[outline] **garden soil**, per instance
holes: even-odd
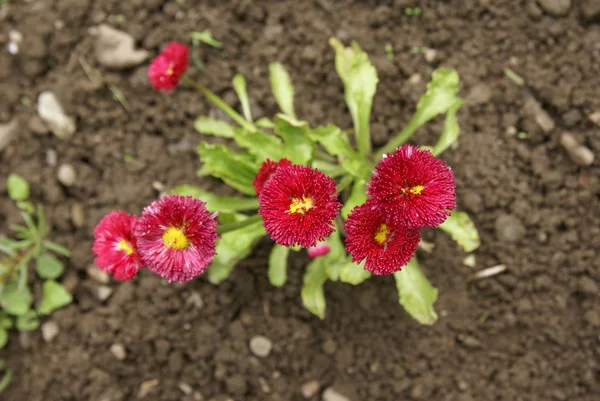
[[[340,0],[289,1],[41,0],[11,1],[0,7],[0,124],[15,119],[20,124],[16,137],[0,153],[0,232],[20,219],[5,190],[8,173],[19,173],[31,181],[34,200],[45,203],[56,240],[74,250],[63,282],[72,290],[76,302],[50,316],[61,330],[54,340],[45,343],[39,330],[23,335],[13,332],[8,346],[0,355],[16,374],[2,401],[104,401],[155,400],[167,401],[434,400],[439,401],[600,400],[600,165],[576,166],[559,144],[559,135],[568,132],[599,156],[600,130],[587,116],[600,110],[600,27],[594,1],[475,0],[437,1],[362,1]],[[327,316],[321,321],[303,308],[299,294],[306,255],[291,256],[285,288],[270,287],[265,271],[271,242],[264,239],[223,284],[214,287],[204,277],[182,285],[169,284],[145,270],[133,282],[101,284],[89,275],[93,227],[106,212],[117,208],[137,213],[163,190],[188,182],[223,194],[234,194],[217,180],[196,177],[200,163],[194,149],[201,140],[214,141],[193,131],[195,116],[221,114],[191,89],[179,88],[166,96],[151,90],[146,78],[147,65],[118,70],[103,68],[95,59],[90,28],[105,22],[134,36],[138,46],[155,54],[170,40],[189,42],[189,33],[210,28],[223,48],[200,47],[204,73],[193,75],[236,107],[240,107],[229,82],[237,72],[246,75],[254,117],[274,115],[278,110],[269,89],[268,63],[283,61],[295,82],[297,115],[315,125],[332,122],[344,127],[351,126],[328,38],[335,36],[347,43],[355,39],[369,54],[381,78],[372,113],[373,144],[382,145],[408,121],[434,67],[456,67],[461,77],[461,94],[467,102],[460,112],[460,142],[442,156],[455,170],[459,208],[470,213],[483,239],[473,268],[463,264],[466,254],[442,232],[423,233],[435,250],[420,254],[422,268],[439,289],[438,322],[431,327],[418,325],[399,305],[392,277],[376,277],[357,287],[341,283],[326,284]],[[77,132],[70,140],[60,140],[41,125],[35,110],[36,98],[44,89],[56,92],[66,112],[76,118]],[[260,358],[250,352],[249,341],[260,334],[272,342],[270,355]],[[433,143],[443,125],[438,119],[414,136],[419,143]],[[59,165],[72,164],[77,176],[69,187],[56,180]],[[481,280],[470,280],[476,271],[501,264],[506,266],[506,272]],[[11,29],[24,37],[16,57],[6,51]],[[101,71],[104,83],[91,83],[80,61]],[[128,112],[113,97],[107,85],[119,88],[129,104]],[[406,16],[405,8],[419,5],[421,16]],[[105,285],[113,292],[102,302],[97,295]],[[518,74],[526,84],[507,78],[506,68]]]

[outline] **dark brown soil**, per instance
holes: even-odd
[[[18,2],[0,8],[0,124],[17,117],[22,124],[17,139],[0,153],[0,233],[19,218],[3,187],[9,172],[23,174],[34,186],[34,199],[46,203],[57,240],[74,249],[65,281],[74,291],[76,303],[52,315],[61,329],[58,338],[46,345],[38,331],[23,339],[13,333],[9,347],[0,353],[17,375],[0,399],[14,401],[121,401],[138,399],[141,386],[150,388],[145,400],[302,401],[301,385],[315,379],[322,390],[330,386],[353,401],[420,400],[459,401],[483,400],[600,400],[600,257],[600,164],[583,169],[573,164],[558,144],[559,135],[568,130],[597,155],[600,151],[600,130],[586,116],[600,109],[600,25],[583,20],[576,0],[566,17],[548,17],[533,0],[360,1],[342,0],[286,1],[46,0]],[[181,88],[166,97],[153,92],[146,81],[144,67],[116,72],[102,70],[107,81],[120,87],[132,107],[127,114],[106,89],[92,86],[77,61],[78,55],[95,65],[89,28],[103,21],[131,33],[142,47],[155,52],[169,40],[187,41],[189,33],[210,27],[225,49],[203,48],[204,82],[231,103],[237,102],[229,82],[238,71],[247,76],[255,116],[273,115],[277,110],[268,85],[268,62],[284,61],[297,87],[297,114],[313,123],[351,124],[327,40],[332,35],[347,41],[354,38],[369,53],[381,76],[373,113],[373,142],[380,145],[407,122],[433,68],[439,65],[457,68],[462,80],[461,94],[470,102],[460,113],[462,132],[459,146],[443,155],[456,172],[459,206],[472,215],[482,235],[476,269],[505,263],[507,273],[469,284],[473,269],[461,264],[465,255],[442,233],[427,233],[436,251],[421,256],[423,268],[440,291],[438,323],[432,327],[419,326],[399,307],[392,278],[375,278],[358,287],[337,283],[327,285],[328,315],[322,322],[303,309],[299,295],[304,256],[291,260],[289,285],[282,289],[272,288],[266,280],[267,240],[218,288],[201,279],[184,285],[169,285],[146,271],[134,282],[109,284],[115,291],[105,304],[96,298],[97,283],[87,276],[93,227],[103,214],[118,207],[135,213],[159,195],[152,185],[156,180],[168,188],[185,182],[222,191],[220,182],[195,176],[199,164],[194,147],[202,138],[191,128],[194,116],[216,112],[194,92]],[[35,134],[29,125],[39,91],[54,89],[68,112],[77,117],[78,131],[72,139],[62,142],[50,134]],[[48,166],[45,155],[50,149],[77,169],[76,185],[66,188],[56,180],[57,166]],[[556,122],[556,129],[544,134],[522,106],[533,95]],[[525,230],[516,243],[503,243],[496,230],[498,216],[513,215]],[[248,343],[254,335],[266,335],[273,343],[273,353],[261,360],[250,353]],[[13,57],[6,51],[8,32],[14,28],[25,36],[20,55]],[[432,64],[410,50],[417,45],[437,49],[437,58]],[[420,143],[433,141],[441,126],[438,122],[417,133]],[[83,206],[86,224],[76,228],[70,216],[74,204]],[[529,85],[521,88],[504,76],[506,66],[518,73]],[[114,343],[125,345],[126,359],[119,362],[109,350]],[[406,18],[402,8],[419,3],[423,16]],[[385,43],[394,44],[395,60],[386,59]],[[189,303],[191,294],[201,294],[202,308]],[[529,133],[528,140],[514,135],[515,130]],[[136,161],[125,163],[124,155],[133,155]]]

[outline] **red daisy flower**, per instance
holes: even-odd
[[[455,186],[453,172],[444,162],[436,158],[427,150],[420,150],[416,147],[411,145],[405,145],[396,149],[395,154],[386,154],[376,167],[368,187],[367,192],[372,198],[376,206],[384,210],[388,210],[395,220],[400,220],[411,226],[418,227],[436,227],[443,223],[449,215],[449,210],[455,209]]]
[[[346,232],[346,249],[351,255],[354,262],[359,263],[366,259],[365,269],[376,275],[387,275],[401,270],[410,260],[417,249],[420,239],[420,234],[418,229],[409,228],[387,217],[376,207],[371,200],[364,204],[354,208],[345,224]]]
[[[326,242],[322,242],[312,247],[308,248],[307,252],[309,257],[312,258],[323,256],[330,253],[331,248],[329,244]]]
[[[341,205],[337,200],[338,196],[333,179],[319,171],[308,166],[294,165],[287,167],[279,168],[265,184],[259,196],[259,204],[263,207],[259,210],[266,231],[276,243],[286,246],[299,245],[306,248],[316,245],[317,241],[321,241],[333,233],[335,229],[333,222]]]
[[[148,77],[155,90],[162,90],[165,94],[176,87],[182,76],[186,71],[188,67],[188,58],[189,50],[187,46],[179,42],[174,41],[167,44],[158,56],[154,58],[148,69]]]
[[[255,188],[257,196],[259,195],[262,189],[265,184],[277,170],[281,167],[288,167],[292,165],[292,162],[286,158],[282,158],[282,159],[278,161],[274,161],[267,159],[263,162],[260,169],[256,175],[254,180],[252,184]]]
[[[117,280],[129,280],[135,277],[139,269],[143,267],[138,253],[134,231],[137,219],[135,215],[131,215],[123,211],[113,211],[102,218],[94,230],[94,241],[92,249],[96,256],[94,263],[102,270],[112,275]]]
[[[189,196],[185,197],[180,195],[169,195],[155,201],[144,209],[136,227],[136,234],[139,252],[144,263],[150,270],[171,281],[177,281],[184,282],[192,279],[204,272],[215,254],[215,242],[218,238],[216,230],[217,223],[215,219],[217,213],[211,214],[206,210],[204,202]]]

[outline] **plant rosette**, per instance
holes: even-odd
[[[467,253],[479,247],[478,232],[467,214],[455,210],[455,185],[452,169],[437,157],[459,138],[457,113],[464,101],[458,96],[459,77],[455,70],[444,68],[435,70],[413,116],[401,132],[380,149],[372,150],[369,124],[373,101],[379,78],[366,53],[354,42],[349,48],[333,37],[329,42],[335,53],[335,67],[344,87],[345,101],[352,118],[353,128],[346,131],[332,124],[313,126],[296,115],[294,107],[294,90],[289,74],[280,62],[269,64],[271,89],[281,111],[272,118],[252,116],[245,78],[238,73],[231,82],[241,104],[240,114],[203,85],[186,75],[189,66],[187,45],[170,42],[150,65],[148,76],[154,88],[166,93],[182,85],[196,90],[229,117],[227,121],[204,116],[197,117],[193,126],[201,134],[225,138],[237,147],[201,142],[197,149],[202,165],[197,175],[216,177],[239,192],[241,196],[219,196],[195,186],[181,185],[145,209],[139,219],[132,215],[128,229],[107,226],[105,220],[98,225],[94,248],[98,267],[114,275],[115,279],[131,279],[135,274],[118,274],[146,267],[170,281],[189,281],[206,271],[210,282],[217,284],[226,279],[237,265],[265,235],[274,241],[266,272],[271,283],[279,287],[286,283],[288,254],[306,249],[311,260],[306,267],[301,295],[305,308],[324,319],[326,304],[323,287],[327,279],[357,285],[374,275],[393,275],[401,304],[421,324],[433,324],[438,318],[433,306],[437,298],[437,290],[421,271],[415,255],[419,246],[421,229],[438,227],[450,235]],[[436,144],[420,147],[406,143],[420,127],[439,115],[445,115],[444,127]]]

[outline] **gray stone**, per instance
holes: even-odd
[[[126,356],[126,351],[124,346],[123,345],[119,343],[114,343],[116,344],[111,345],[110,350],[117,360],[121,361],[125,360]]]
[[[592,22],[600,20],[600,1],[596,0],[580,0],[581,6],[581,12],[583,17],[586,22]]]
[[[502,214],[496,219],[495,226],[496,235],[499,240],[506,243],[516,243],[520,241],[524,235],[526,230],[522,223],[520,219],[512,215]]]
[[[62,164],[59,168],[57,174],[57,178],[60,183],[67,187],[71,186],[75,183],[76,179],[76,172],[73,166],[69,164]]]
[[[18,131],[19,125],[17,120],[13,118],[9,123],[5,124],[0,124],[0,151],[4,149],[11,141],[16,135]]]
[[[559,17],[567,15],[571,6],[571,0],[538,0],[540,7],[548,14],[557,17]]]
[[[323,392],[322,399],[324,401],[349,401],[351,400],[347,397],[341,394],[331,387],[329,387]]]
[[[526,101],[523,108],[523,112],[526,116],[530,117],[535,121],[536,125],[540,127],[544,133],[548,133],[552,131],[555,127],[555,123],[548,113],[543,109],[541,105],[537,100],[530,96]]]
[[[92,34],[96,36],[95,49],[95,54],[98,61],[101,65],[107,68],[121,69],[133,67],[141,64],[149,57],[149,53],[145,50],[135,50],[135,39],[128,33],[115,29],[106,24],[102,24],[91,31]]]
[[[76,130],[75,119],[67,115],[64,111],[58,99],[54,93],[49,91],[44,91],[38,96],[37,110],[38,114],[52,132],[59,138],[65,140],[73,136]]]
[[[51,342],[59,333],[59,328],[55,321],[48,321],[44,323],[43,323],[41,327],[42,336],[45,342]]]
[[[582,276],[579,280],[578,284],[579,290],[583,293],[587,295],[597,295],[599,290],[597,285],[595,281],[591,278],[587,276]]]
[[[96,291],[97,297],[100,301],[104,302],[105,301],[109,299],[112,294],[114,290],[110,287],[106,286],[99,286]]]
[[[74,226],[78,228],[84,227],[85,223],[85,212],[82,204],[78,202],[75,203],[71,205],[71,220]]]
[[[493,94],[491,89],[487,84],[480,83],[473,87],[468,94],[466,98],[467,103],[471,105],[480,105],[488,103],[491,99]]]
[[[312,380],[301,385],[301,392],[302,396],[306,399],[310,399],[315,396],[318,392],[320,388],[320,383],[316,380]]]
[[[564,148],[568,155],[571,160],[577,165],[586,167],[594,163],[595,157],[592,151],[588,148],[584,146],[579,144],[575,138],[569,133],[563,133],[560,138],[559,143]]]
[[[95,265],[91,265],[87,267],[87,272],[88,276],[97,282],[103,284],[108,284],[110,281],[110,276],[108,273],[101,270]]]
[[[255,336],[251,339],[249,344],[251,352],[255,355],[262,358],[267,357],[270,353],[272,349],[272,344],[271,340],[266,337],[258,335],[260,336]]]

